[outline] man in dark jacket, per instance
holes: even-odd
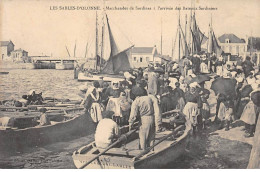
[[[254,70],[253,66],[254,68],[254,64],[251,62],[251,58],[248,56],[247,56],[245,61],[242,63],[242,67],[244,71],[245,77],[247,78],[252,70]]]

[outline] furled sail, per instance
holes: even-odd
[[[174,61],[178,61],[184,56],[188,57],[189,51],[187,43],[182,29],[180,25],[178,26],[180,27],[178,27],[176,36],[174,45],[173,54],[172,60]],[[177,47],[176,45],[177,42]]]
[[[201,52],[201,45],[206,42],[208,38],[202,33],[198,26],[196,21],[195,14],[194,14],[192,18],[192,27],[190,28],[191,30],[191,53],[196,54],[200,52]]]
[[[209,35],[208,44],[208,48],[207,46],[208,53],[215,53],[217,57],[221,55],[223,51],[219,45],[216,38],[213,30],[211,26],[210,28]]]

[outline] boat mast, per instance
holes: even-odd
[[[76,55],[76,40],[75,40],[74,53],[74,59]]]
[[[191,30],[192,24],[192,0],[191,0],[191,4],[190,17],[190,21],[189,28],[190,26],[189,33],[190,33],[189,36],[189,46],[190,52],[194,52],[192,50],[192,34]]]
[[[162,17],[161,20],[161,56],[163,54],[162,49]]]
[[[103,58],[104,48],[104,15],[106,15],[105,13],[102,18],[102,28],[101,41],[101,51],[100,64],[100,69],[99,69],[101,73],[101,59]]]
[[[212,33],[211,34],[212,22],[212,13],[211,16],[211,22],[209,24],[208,36],[207,47],[207,52],[209,53],[213,53],[213,50],[209,50],[212,49],[208,46],[213,46],[209,44],[209,41],[212,41],[209,39],[212,39],[211,35]]]
[[[172,58],[170,59],[173,59],[173,50],[174,52],[173,48],[174,50],[174,46],[173,37],[172,39]]]
[[[178,61],[180,61],[180,49],[181,39],[180,26],[180,9],[179,11],[179,23],[178,28],[179,26],[179,32],[178,30],[179,34],[179,47],[178,48],[179,52]]]
[[[211,14],[211,29],[212,27],[212,12]]]
[[[85,54],[85,59],[87,55],[87,54],[88,42],[86,45]]]
[[[97,10],[96,12],[96,43],[95,47],[96,45],[95,49],[96,47],[95,54],[96,60],[98,60],[97,55],[98,57],[98,23],[97,14]],[[97,67],[98,61],[96,61],[96,69],[97,71]]]
[[[68,49],[66,45],[65,47],[70,58],[70,54]]]
[[[253,44],[252,40],[253,42],[252,37],[252,29],[251,31],[251,39],[250,43],[251,41],[250,50],[250,57],[252,58],[252,53],[253,48]],[[251,59],[251,60],[252,60],[253,59]]]
[[[187,35],[187,14],[185,14],[185,32],[184,39],[187,43],[187,37],[186,39]],[[187,46],[185,46],[185,56],[187,57],[188,56],[187,51]]]

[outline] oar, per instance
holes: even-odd
[[[169,137],[175,134],[179,131],[183,129],[184,127],[184,125],[180,125],[182,126],[179,126],[173,131],[169,134],[160,139],[160,140],[152,145],[152,146],[145,150],[135,157],[133,158],[137,159],[141,157],[149,152],[157,145],[165,140]]]
[[[177,113],[181,111],[179,109],[176,109],[162,113],[162,116],[165,116],[173,113]]]
[[[96,156],[86,163],[82,165],[79,169],[82,169],[88,165],[99,157],[105,153],[114,146],[124,140],[138,129],[139,128],[132,130],[125,134],[121,135],[119,139],[108,147],[103,151],[101,152]]]
[[[22,110],[28,110],[28,108],[26,107],[16,107],[6,106],[0,105],[0,109],[7,109],[5,110],[9,109]]]

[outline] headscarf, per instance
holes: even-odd
[[[30,90],[29,93],[29,95],[32,95],[34,91],[35,94],[35,90]]]

